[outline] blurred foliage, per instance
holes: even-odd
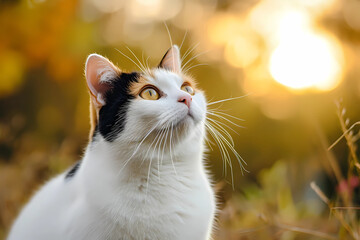
[[[236,149],[246,161],[248,173],[242,175],[238,167],[234,167],[234,184],[228,172],[224,177],[223,163],[218,149],[214,147],[208,157],[220,200],[217,239],[359,239],[359,230],[355,226],[359,219],[355,207],[359,204],[357,163],[356,132],[339,142],[330,150],[326,149],[343,133],[349,134],[350,122],[360,119],[357,103],[360,97],[360,16],[360,3],[356,0],[245,0],[241,1],[141,0],[18,0],[16,1],[0,1],[0,238],[5,237],[15,217],[29,198],[46,180],[64,170],[80,158],[87,143],[88,121],[88,95],[83,75],[83,64],[88,54],[96,52],[107,56],[127,72],[138,68],[115,49],[120,50],[133,58],[127,46],[143,61],[149,57],[149,65],[156,65],[171,44],[164,22],[169,26],[172,42],[182,46],[182,52],[192,68],[190,72],[195,76],[211,101],[245,95],[242,99],[224,103],[218,106],[223,112],[247,120],[241,123],[245,128],[234,128],[238,135],[234,134]],[[345,211],[328,210],[327,206],[347,207]],[[319,196],[323,194],[330,201],[325,205]],[[342,98],[341,107],[336,108],[334,102]],[[341,114],[347,108],[346,118]]]

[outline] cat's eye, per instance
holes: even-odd
[[[144,89],[143,89],[139,95],[140,95],[140,97],[146,100],[158,100],[160,97],[160,95],[156,89],[149,87]]]
[[[190,94],[190,95],[194,95],[195,94],[195,90],[188,84],[184,84],[183,86],[182,84],[181,90],[182,90]]]

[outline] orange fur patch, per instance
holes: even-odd
[[[185,84],[186,83],[187,83],[196,90],[197,84],[193,77],[190,77],[192,76],[182,74],[181,76],[183,79]]]
[[[151,86],[151,83],[145,76],[141,76],[141,74],[137,82],[133,82],[131,86],[129,87],[130,91],[131,94],[136,97],[138,96],[140,92],[145,86],[150,84]],[[183,74],[179,75],[181,76],[185,84],[186,83],[187,83],[196,90],[199,91],[199,89],[196,89],[197,84],[195,80],[191,76]],[[154,78],[154,75],[151,75],[152,78]]]
[[[136,97],[137,96],[138,96],[142,88],[150,83],[148,79],[145,77],[141,75],[140,76],[138,80],[138,82],[133,82],[129,88],[130,92],[130,94],[131,94]]]

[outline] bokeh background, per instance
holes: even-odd
[[[360,239],[358,211],[356,207],[359,203],[358,190],[359,181],[356,142],[359,136],[357,125],[348,131],[352,124],[360,120],[359,102],[360,94],[360,0],[354,0],[205,0],[1,0],[0,5],[0,239],[5,237],[15,217],[29,198],[47,179],[64,170],[80,158],[86,145],[89,127],[88,95],[83,73],[85,58],[94,52],[105,55],[125,71],[139,70],[136,65],[117,51],[116,48],[137,61],[128,48],[143,62],[156,66],[172,42],[179,45],[192,74],[211,101],[241,96],[245,97],[211,106],[236,118],[225,116],[243,129],[221,118],[216,119],[229,126],[237,151],[247,163],[247,173],[242,174],[233,154],[233,180],[228,164],[225,171],[220,151],[214,143],[208,157],[208,162],[216,183],[215,187],[220,199],[217,230],[214,239]],[[345,137],[329,151],[328,147],[344,133]]]

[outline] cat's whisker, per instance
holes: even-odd
[[[208,109],[208,111],[213,111],[216,110],[214,111],[222,110],[222,108],[224,104],[225,103],[221,103],[215,108]]]
[[[119,49],[115,48],[116,52],[117,51],[133,63],[142,71],[145,72],[143,68],[138,65],[140,64],[138,64],[131,58],[121,51]]]
[[[129,47],[125,47],[128,49],[138,62],[141,67],[141,70],[146,73],[147,72],[146,69],[142,63],[135,54]]]
[[[166,130],[165,128],[162,135],[161,133],[161,137],[157,148],[153,150],[156,150],[156,157],[157,165],[157,169],[158,175],[157,173],[159,183],[161,179],[160,178],[160,153],[162,141],[163,141]]]
[[[240,99],[246,97],[250,95],[250,93],[242,96],[229,98],[220,100],[214,102],[210,102],[206,105],[209,106],[213,105],[215,104],[224,102],[233,100]]]
[[[207,119],[214,122],[215,125],[215,123],[221,125],[222,127],[230,129],[231,131],[238,135],[240,134],[231,127],[225,123],[211,118],[209,117],[207,117]]]
[[[153,148],[152,154],[150,156],[151,160],[152,159],[156,157],[154,156],[157,155],[158,171],[159,181],[160,179],[160,152],[162,143],[164,139],[165,134],[167,134],[167,130],[169,123],[167,123],[169,119],[173,117],[173,115],[171,115],[166,118],[159,118],[165,120],[163,121],[159,121],[159,123],[163,123],[164,122],[168,124],[164,126],[161,128],[160,133],[155,145]],[[148,152],[152,146],[152,143],[149,147],[147,152],[145,156],[148,156]],[[153,160],[149,161],[151,162]],[[165,140],[166,142],[166,139]]]
[[[245,121],[245,120],[234,116],[223,112],[222,111],[218,111],[213,109],[208,109],[208,112],[211,112],[216,113],[222,115],[224,115],[235,119],[241,121]]]
[[[192,69],[199,66],[209,66],[209,64],[194,64],[196,65],[191,65],[187,68],[182,71],[186,74]]]
[[[170,128],[170,123],[169,123],[166,128],[166,133],[163,146],[162,150],[162,154],[160,164],[160,166],[162,166],[164,154],[166,145],[167,145],[169,130],[170,132],[169,126]]]
[[[167,22],[163,22],[165,26],[169,39],[171,46],[173,46],[173,43],[169,28],[168,27],[166,23]]]
[[[162,162],[163,158],[164,150],[166,142],[166,140],[168,132],[168,126],[169,124],[163,128],[164,130],[164,134],[163,134],[160,142],[159,143],[159,147],[157,151],[158,170],[158,174],[159,180],[160,182],[160,166],[162,166]],[[161,158],[160,156],[161,154]]]
[[[162,137],[165,131],[165,129],[161,129],[160,132],[158,139],[157,139],[155,144],[152,150],[153,150],[150,156],[150,158],[155,158],[156,155],[158,151],[158,146],[160,142],[162,139]],[[151,145],[149,148],[150,150]]]
[[[233,146],[234,146],[234,142],[231,136],[227,130],[219,124],[221,123],[222,125],[223,123],[217,121],[209,118],[206,119],[210,121],[215,125],[212,126],[216,128],[227,136]],[[228,127],[225,123],[224,125]],[[233,128],[232,130],[234,131]]]
[[[147,137],[155,130],[158,125],[157,123],[146,135],[137,146],[132,155],[127,159],[123,165],[119,170],[118,174],[120,174],[122,171],[127,165],[135,155],[138,151],[140,148],[140,147]]]
[[[226,157],[226,161],[228,164],[230,168],[231,180],[232,187],[234,188],[234,180],[233,167],[230,154],[227,148],[227,145],[225,141],[224,141],[225,139],[220,132],[215,129],[215,128],[210,125],[210,128],[211,126],[213,132],[218,136],[218,139],[221,143],[222,148]]]
[[[167,22],[164,22],[165,28],[166,26],[166,31],[167,31],[170,42],[171,48],[173,45],[173,43],[169,28],[168,27],[166,23]],[[175,69],[175,64],[174,66],[175,62],[175,55],[172,55],[173,68],[174,67]]]
[[[230,156],[228,152],[221,139],[218,135],[219,135],[211,126],[209,123],[205,122],[205,125],[214,139],[219,148],[221,156],[223,160],[223,167],[225,177],[227,174],[226,162],[229,166],[231,171],[231,179],[233,179],[233,174],[231,160]],[[232,184],[233,186],[233,182],[232,180]]]
[[[157,148],[155,148],[153,149],[157,151],[156,152],[157,158],[156,156],[157,163],[158,179],[160,182],[160,152],[162,141],[163,141],[166,130],[165,128],[164,128],[160,138],[159,144]]]
[[[221,141],[219,140],[218,139],[216,133],[213,131],[209,124],[210,123],[204,122],[205,127],[207,128],[210,134],[213,138],[215,140],[215,144],[219,147],[220,153],[223,161],[223,165],[226,161],[226,157],[225,159],[224,152],[222,150],[222,146],[219,142]],[[226,177],[226,167],[223,167],[224,173]]]
[[[200,56],[205,54],[209,52],[210,51],[207,51],[200,53],[193,56],[183,64],[181,69],[184,70],[182,69],[186,69],[186,66],[193,60]]]
[[[145,73],[148,74],[150,73],[148,64],[147,63],[144,58],[144,53],[142,50],[142,57],[141,57],[144,68],[146,70]]]
[[[179,50],[181,50],[185,41],[188,31],[189,30],[186,30],[183,38],[181,44],[179,48]]]
[[[142,144],[146,139],[159,125],[159,123],[158,123],[154,125],[151,129],[140,142],[137,146],[135,150],[129,159],[130,159],[137,153],[139,149]]]
[[[145,155],[143,156],[142,161],[140,165],[141,166],[149,155],[148,155],[150,150],[151,150],[154,143],[160,138],[161,130],[160,131],[159,130],[151,143],[148,147]],[[152,158],[151,154],[150,157],[151,158]]]
[[[209,145],[210,150],[213,151],[212,145],[216,145],[212,142],[214,141],[211,141],[209,137],[206,135],[204,137],[205,142],[207,145],[208,147]]]
[[[198,43],[194,45],[187,50],[184,54],[181,59],[181,62],[183,62],[190,53],[191,55],[191,52],[195,50],[198,46],[200,43]]]
[[[220,118],[230,123],[235,126],[239,127],[240,128],[244,128],[244,127],[237,124],[230,120],[225,117],[213,112],[208,111],[207,113],[210,115]]]
[[[173,159],[172,146],[172,142],[173,128],[173,126],[174,128],[173,123],[171,123],[171,128],[170,137],[169,150],[170,154],[170,158],[175,174],[177,177],[177,173]]]
[[[152,166],[152,161],[154,157],[153,158],[154,150],[155,150],[159,140],[162,137],[160,137],[162,134],[164,130],[165,129],[161,129],[156,137],[157,138],[156,143],[154,147],[153,151],[150,157],[150,160],[148,170],[147,179],[146,183],[147,181],[146,190],[146,198],[144,199],[147,199],[148,190],[150,178],[150,174]],[[151,144],[148,149],[149,152],[150,147],[151,149],[152,144]],[[148,156],[147,152],[145,156]],[[155,139],[154,140],[155,142]]]
[[[234,187],[234,179],[233,168],[231,158],[228,149],[234,154],[238,161],[240,165],[240,169],[243,174],[244,168],[242,164],[243,159],[241,157],[236,151],[234,147],[234,142],[231,136],[227,130],[221,125],[223,125],[229,128],[234,131],[232,128],[221,122],[214,119],[212,119],[207,116],[207,121],[203,122],[208,131],[215,141],[219,148],[221,156],[223,160],[223,166],[225,177],[227,172],[226,163],[229,165],[230,169],[232,186]],[[220,119],[224,119],[229,121],[233,124],[237,125],[223,116],[216,114]],[[212,112],[210,115],[215,113]],[[197,107],[199,105],[195,104]]]
[[[239,154],[238,154],[233,145],[231,145],[227,139],[220,133],[215,129],[212,129],[219,133],[219,136],[230,149],[233,153],[237,159],[242,173],[243,175],[243,171],[249,172],[245,169],[245,167],[244,169],[243,162],[246,166],[247,164]]]
[[[149,65],[149,61],[148,61],[150,57],[149,55],[146,59],[145,63],[147,71],[148,71],[148,75],[149,74],[151,73],[151,69]]]

